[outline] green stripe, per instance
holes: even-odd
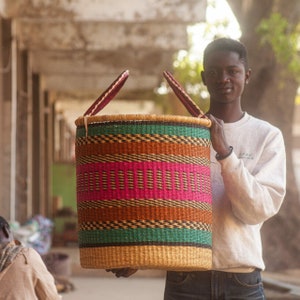
[[[153,134],[170,135],[181,136],[196,137],[201,138],[210,139],[210,132],[207,128],[199,126],[181,126],[177,125],[157,124],[132,124],[125,123],[121,124],[97,124],[97,126],[89,125],[88,130],[88,135],[91,136],[105,135],[116,134]],[[77,137],[84,137],[86,134],[85,129],[82,125],[82,127],[77,127],[76,134]]]
[[[199,230],[174,228],[137,228],[135,229],[123,229],[101,230],[79,231],[79,244],[93,244],[97,245],[106,244],[139,243],[147,242],[174,243],[188,243],[203,244],[212,245],[212,236],[211,232],[203,231]]]

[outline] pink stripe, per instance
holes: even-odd
[[[210,168],[205,166],[199,166],[190,164],[170,163],[163,162],[159,163],[147,162],[125,162],[123,163],[99,163],[77,166],[77,200],[82,201],[120,199],[162,199],[189,200],[206,202],[211,203],[210,182]]]

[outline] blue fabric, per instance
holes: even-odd
[[[190,272],[167,272],[167,275],[165,289],[164,300],[263,300],[265,299],[261,275],[259,270],[256,270],[250,273],[232,273],[216,271]]]

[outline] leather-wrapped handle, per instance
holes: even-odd
[[[123,86],[125,82],[129,76],[129,70],[126,70],[121,73],[107,89],[101,94],[87,110],[84,114],[85,117],[90,116],[96,115],[100,111],[112,100]],[[179,83],[173,76],[169,71],[164,71],[163,74],[169,84],[173,90],[176,95],[183,104],[187,109],[192,116],[197,117],[204,118],[208,118],[194,102]]]
[[[163,74],[165,78],[173,90],[176,95],[186,108],[192,116],[202,118],[207,118],[200,108],[194,102],[179,83],[173,76],[169,71],[164,71]]]
[[[100,111],[112,100],[122,87],[129,76],[129,70],[126,70],[121,73],[109,87],[100,95],[88,109],[84,114],[84,116],[91,116],[95,115]]]

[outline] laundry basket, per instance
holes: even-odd
[[[75,148],[76,152],[77,196],[80,259],[82,267],[103,269],[124,268],[175,270],[205,270],[211,268],[212,224],[212,208],[210,174],[210,120],[205,117],[191,117],[164,115],[92,115],[98,112],[100,103],[104,106],[110,101],[124,83],[128,76],[128,72],[124,72],[83,116],[74,121],[77,127]],[[194,103],[189,109],[186,99],[187,95],[171,74],[164,72],[165,76],[178,96],[190,111],[197,110]]]

